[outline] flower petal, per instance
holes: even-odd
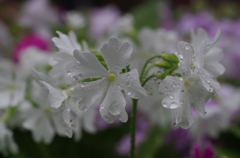
[[[132,49],[131,45],[127,42],[124,42],[121,46],[119,40],[116,38],[109,38],[107,43],[104,44],[101,49],[102,54],[107,64],[110,71],[115,72],[119,72],[127,66],[129,65],[129,62],[131,57]]]
[[[217,93],[220,89],[220,85],[216,80],[211,78],[202,70],[195,68],[195,72],[200,78],[204,87],[205,87],[207,91]]]
[[[141,98],[148,95],[146,91],[141,85],[139,79],[139,77],[137,69],[134,69],[129,72],[121,74],[120,73],[117,77],[117,83],[120,85],[127,95],[128,95],[132,98],[139,99],[137,98]]]
[[[72,97],[77,97],[78,101],[79,110],[84,111],[88,110],[90,106],[94,104],[97,100],[101,98],[101,97],[106,91],[107,85],[108,87],[108,82],[106,78],[104,78],[96,81],[81,83],[76,86],[74,90],[71,94]]]
[[[165,98],[162,101],[162,103],[163,107],[172,109],[179,108],[184,100],[182,100],[183,86],[183,81],[174,77],[170,76],[167,76],[160,84],[159,88],[159,92],[165,94]]]
[[[198,110],[198,111],[204,115],[206,114],[205,108],[205,104],[208,99],[210,99],[211,95],[212,94],[208,91],[206,89],[203,85],[200,79],[196,79],[193,84],[189,84],[188,89],[190,101],[191,105],[195,105],[195,106]]]
[[[58,88],[56,88],[49,84],[43,81],[39,81],[49,90],[48,100],[49,98],[50,106],[54,108],[59,108],[62,104],[65,99],[67,99],[67,95],[62,92],[63,91]]]
[[[52,85],[54,85],[54,82],[48,77],[44,74],[40,72],[39,72],[35,69],[33,67],[32,72],[32,76],[35,81],[39,83],[39,85],[43,84],[39,81],[43,81]]]
[[[86,78],[99,77],[103,77],[107,75],[107,73],[106,69],[105,69],[94,55],[90,53],[81,52],[81,53],[77,50],[74,51],[74,57],[80,62],[72,62],[67,65],[67,74],[75,80],[81,80]]]
[[[105,122],[109,123],[113,123],[115,118],[114,115],[119,115],[119,120],[123,122],[125,122],[128,120],[128,116],[125,110],[126,102],[125,98],[124,98],[120,89],[121,88],[114,84],[112,85],[110,85],[106,95],[101,105],[100,106],[100,113],[102,117],[105,121]]]
[[[53,41],[55,45],[60,51],[65,53],[72,54],[75,49],[80,50],[81,50],[81,46],[77,43],[76,35],[72,32],[69,32],[69,33],[68,37],[67,35],[62,33],[58,31],[57,32],[59,36],[59,38],[56,37],[52,38],[52,42]]]
[[[190,72],[190,67],[192,60],[193,54],[193,50],[192,46],[188,43],[183,41],[179,41],[181,42],[178,42],[177,47],[177,53],[175,54],[179,59],[179,67],[177,71],[176,72],[176,73],[180,73],[184,79]]]
[[[193,123],[194,122],[193,117],[191,112],[191,108],[189,100],[187,98],[189,97],[185,96],[184,99],[185,100],[183,106],[180,107],[175,109],[174,119],[175,121],[175,126],[180,127],[184,129],[186,129],[190,127]],[[184,94],[186,95],[186,93]]]

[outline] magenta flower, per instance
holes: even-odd
[[[192,152],[191,154],[192,156],[188,158],[214,158],[215,156],[215,152],[214,152],[211,144],[209,143],[206,145],[205,146],[202,150],[201,148],[201,144],[197,143],[193,146],[191,153]]]
[[[16,45],[13,51],[12,58],[15,63],[18,63],[19,61],[19,57],[20,59],[21,54],[23,51],[24,50],[29,47],[36,47],[41,50],[46,51],[50,49],[50,45],[48,41],[39,36],[35,34],[29,34],[27,35],[20,40]]]

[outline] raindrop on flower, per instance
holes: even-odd
[[[172,100],[174,97],[171,93],[169,96]]]
[[[168,104],[165,102],[162,103],[163,107],[168,108]]]
[[[180,60],[183,60],[183,56],[180,54],[179,56]]]
[[[174,109],[178,107],[178,104],[175,102],[173,102],[171,103],[169,108],[172,109]]]
[[[190,49],[190,45],[187,44],[185,47],[186,50],[189,50]]]
[[[127,92],[127,95],[131,95],[131,92]]]

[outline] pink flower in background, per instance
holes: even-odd
[[[20,54],[21,56],[22,51],[30,47],[36,47],[40,50],[46,51],[50,50],[50,45],[48,41],[35,34],[29,34],[27,35],[20,40],[16,45],[13,52],[12,57],[14,62],[17,63],[19,62]]]
[[[96,37],[99,38],[101,37],[107,32],[120,16],[120,11],[114,6],[107,6],[103,8],[95,8],[90,11],[89,24],[90,22],[90,33],[91,37],[96,38]]]
[[[214,152],[211,144],[209,143],[206,145],[205,146],[202,150],[201,145],[200,143],[196,143],[192,148],[192,150],[191,157],[188,158],[214,158],[215,156],[215,152]]]

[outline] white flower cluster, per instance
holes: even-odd
[[[129,42],[121,42],[115,37],[109,38],[106,43],[102,44],[100,49],[92,51],[84,41],[80,44],[77,40],[76,36],[72,31],[67,35],[57,31],[58,37],[54,37],[52,40],[59,51],[53,55],[53,60],[49,60],[49,55],[42,53],[35,48],[27,49],[25,53],[20,60],[25,61],[21,66],[17,68],[5,60],[0,62],[0,105],[0,151],[7,149],[12,152],[17,152],[17,147],[12,138],[12,133],[8,127],[20,127],[31,131],[34,139],[37,142],[43,141],[49,144],[53,139],[55,134],[62,136],[66,135],[70,137],[74,134],[76,140],[80,140],[82,127],[89,132],[95,132],[96,128],[94,124],[96,113],[94,106],[100,105],[99,109],[101,116],[105,122],[110,123],[114,122],[116,115],[121,122],[127,122],[128,115],[125,109],[127,103],[126,98],[140,99],[139,104],[141,108],[147,109],[154,103],[155,113],[152,114],[152,120],[160,124],[164,124],[169,119],[163,119],[172,116],[170,111],[163,108],[173,109],[175,121],[175,125],[184,128],[188,128],[193,124],[193,119],[191,106],[195,106],[198,111],[205,115],[205,109],[204,104],[215,94],[219,91],[220,85],[215,79],[225,71],[220,62],[222,55],[221,49],[214,46],[220,35],[220,31],[218,31],[214,39],[209,41],[206,33],[203,29],[199,29],[196,34],[192,31],[192,40],[191,44],[181,41],[177,43],[178,38],[176,33],[160,29],[154,30],[144,28],[139,35],[139,45],[129,39],[122,39]],[[163,59],[156,58],[151,62],[152,66],[144,72],[144,64],[149,58],[160,55]],[[147,84],[148,79],[152,75],[158,80],[150,80]],[[177,51],[170,52],[177,44]],[[8,146],[4,143],[8,140]],[[176,65],[176,58],[179,64]],[[174,59],[174,63],[170,62]],[[175,65],[175,69],[171,70]]]

